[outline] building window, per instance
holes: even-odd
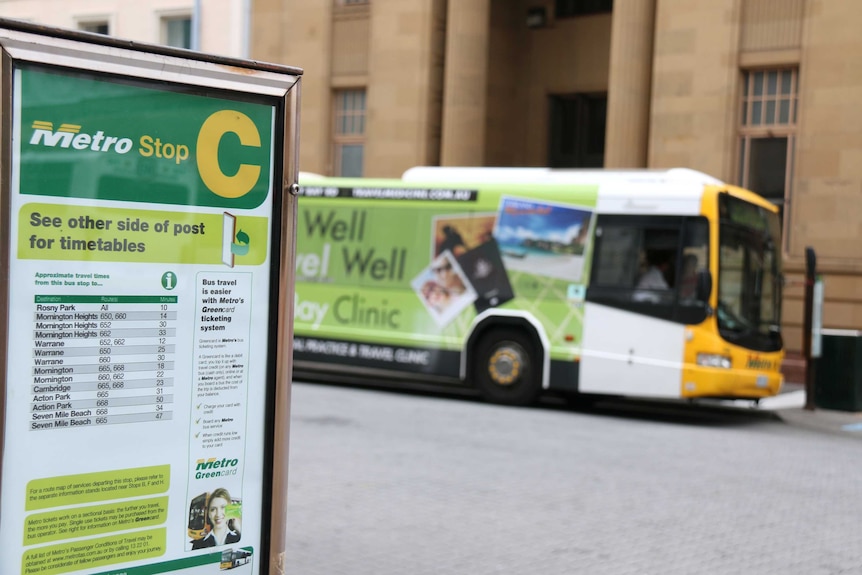
[[[359,177],[363,175],[365,137],[366,93],[364,89],[338,90],[335,95],[334,140],[335,174],[339,176],[350,177]]]
[[[743,77],[740,115],[741,119],[739,149],[739,184],[761,195],[779,207],[784,220],[790,205],[798,107],[798,71],[795,67],[782,69],[756,70],[743,71]],[[785,227],[785,239],[789,230]]]
[[[191,16],[168,17],[162,18],[162,30],[163,44],[173,47],[191,49],[192,47],[192,23]]]
[[[109,35],[109,23],[106,21],[99,20],[101,21],[94,21],[78,22],[78,29],[86,32],[95,33],[106,35]]]
[[[549,133],[549,166],[557,168],[601,168],[604,163],[605,131],[607,110],[607,94],[579,94],[551,97],[550,104]]]
[[[336,5],[343,6],[350,5],[369,4],[371,0],[335,0]]]
[[[555,18],[564,18],[612,12],[613,6],[613,0],[556,0],[555,5]]]

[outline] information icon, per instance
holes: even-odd
[[[177,277],[175,273],[170,271],[163,274],[161,278],[161,283],[164,289],[169,291],[175,289],[177,282]]]

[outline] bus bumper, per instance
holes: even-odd
[[[774,396],[780,392],[784,382],[784,376],[779,372],[720,368],[695,365],[688,364],[683,371],[683,379],[681,385],[683,398],[707,398],[759,399]]]

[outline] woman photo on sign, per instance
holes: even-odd
[[[193,550],[230,544],[240,542],[240,527],[241,515],[239,509],[239,504],[234,502],[226,488],[217,488],[208,497],[205,510],[206,533],[201,539],[196,539],[191,542]]]

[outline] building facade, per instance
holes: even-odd
[[[788,349],[802,348],[805,248],[813,247],[825,286],[824,327],[862,330],[862,171],[862,65],[862,45],[855,24],[862,20],[862,1],[841,0],[0,0],[0,16],[220,54],[288,64],[304,68],[300,160],[302,170],[334,175],[396,176],[415,165],[457,165],[643,168],[689,167],[755,190],[781,206],[786,276],[783,322]]]
[[[250,21],[251,0],[0,0],[0,17],[23,20],[47,26],[88,31],[150,44],[159,44],[202,51],[222,56],[248,57],[248,32]]]
[[[802,349],[805,247],[813,247],[825,287],[824,328],[862,329],[862,115],[862,45],[856,24],[862,20],[862,2],[847,0],[253,0],[251,55],[257,59],[290,63],[304,68],[300,162],[303,170],[333,175],[397,176],[414,165],[466,165],[637,168],[689,167],[755,190],[781,206],[786,283],[783,324],[788,350]]]

